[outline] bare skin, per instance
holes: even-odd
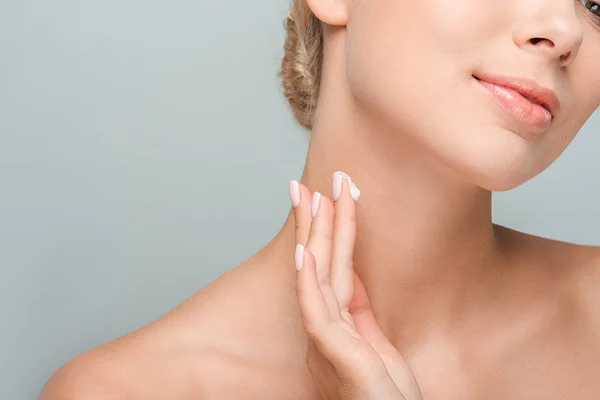
[[[199,399],[203,398],[292,399],[320,399],[305,363],[307,337],[302,327],[294,287],[296,272],[294,268],[293,251],[295,246],[293,213],[289,217],[280,233],[261,251],[204,288],[173,310],[149,325],[81,355],[62,367],[47,384],[39,399],[87,399],[91,398],[118,399]],[[496,398],[551,399],[593,399],[600,391],[597,377],[600,373],[600,289],[597,284],[600,270],[600,248],[554,241],[529,235],[496,225],[499,235],[509,244],[517,259],[528,260],[527,264],[516,266],[517,273],[508,290],[497,287],[491,289],[501,291],[506,309],[498,308],[481,315],[481,321],[458,331],[455,336],[434,338],[403,354],[415,373],[426,399],[492,399]]]
[[[513,189],[539,174],[559,156],[600,103],[600,19],[572,0],[508,0],[493,7],[481,7],[481,2],[462,0],[448,8],[448,1],[307,0],[313,12],[325,25],[325,48],[320,95],[303,177],[302,201],[309,204],[313,190],[331,198],[331,174],[339,169],[349,174],[362,192],[357,207],[357,234],[353,266],[364,285],[380,327],[414,372],[425,399],[597,399],[600,387],[600,248],[557,241],[519,232],[492,223],[492,191]],[[77,357],[55,373],[44,389],[40,399],[165,399],[242,398],[251,399],[319,399],[305,362],[307,338],[302,326],[295,293],[295,221],[291,211],[280,232],[260,251],[155,322]],[[483,72],[531,78],[556,92],[562,104],[545,130],[525,126],[507,114],[472,75]]]

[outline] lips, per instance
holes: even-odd
[[[555,91],[541,86],[535,81],[531,79],[519,77],[514,77],[499,75],[495,75],[479,72],[472,77],[484,82],[509,89],[518,93],[533,104],[540,105],[549,111],[554,118],[561,105],[560,101]]]
[[[481,88],[494,97],[497,103],[508,115],[521,124],[522,132],[529,132],[536,131],[540,132],[545,131],[550,127],[553,118],[552,114],[548,109],[537,103],[537,98],[528,99],[519,92],[508,87],[495,84],[489,82],[475,77],[476,81]]]
[[[541,104],[536,101],[536,100],[523,95],[523,97],[524,97],[531,102],[531,103],[540,105]],[[543,104],[542,106],[544,106]],[[545,108],[547,108],[546,106]]]

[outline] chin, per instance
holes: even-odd
[[[532,179],[519,174],[500,172],[496,171],[492,174],[481,173],[481,171],[473,171],[470,181],[474,184],[482,188],[490,191],[499,192],[507,191],[515,188],[521,185],[530,179]]]
[[[448,166],[461,175],[468,181],[486,190],[499,192],[511,190],[523,184],[541,173],[547,166],[543,164],[535,148],[521,137],[513,132],[497,126],[489,127],[477,129],[478,134],[466,135],[460,140],[456,140],[456,136],[453,144],[449,143],[449,147],[443,148],[431,149]]]
[[[440,161],[466,181],[489,191],[502,192],[513,189],[532,179],[547,167],[548,154],[542,155],[540,146],[527,141],[513,131],[494,125],[471,124],[467,126],[460,124],[453,129],[448,126],[443,130],[444,134],[438,135],[434,138],[430,135],[419,135],[424,148],[429,151]],[[437,133],[442,132],[442,128],[438,127]]]

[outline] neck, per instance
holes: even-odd
[[[318,108],[311,136],[305,168],[300,181],[312,191],[316,190],[331,198],[332,173],[338,170],[346,172],[361,191],[357,206],[357,231],[354,256],[354,268],[364,284],[370,299],[375,316],[386,334],[399,349],[409,349],[429,335],[454,331],[459,321],[463,322],[471,316],[480,315],[478,311],[501,275],[497,272],[506,257],[500,245],[500,227],[492,223],[492,193],[475,185],[435,157],[407,131],[401,132],[381,125],[378,118],[365,109],[348,90],[343,79],[344,69],[332,73],[324,71]],[[295,243],[293,214],[291,213],[274,243],[286,251],[292,264]]]
[[[355,126],[330,132],[313,130],[306,166],[300,181],[310,189],[331,197],[331,176],[334,171],[341,170],[349,174],[362,193],[357,205],[357,233],[354,256],[354,268],[364,284],[377,318],[390,336],[399,335],[400,325],[406,326],[406,320],[413,321],[411,329],[420,337],[429,328],[453,330],[453,321],[463,320],[474,304],[478,304],[487,292],[481,285],[486,279],[490,281],[496,268],[502,261],[497,226],[492,223],[491,208],[491,192],[464,182],[415,144],[407,140],[394,147],[394,154],[386,154],[386,147],[376,148],[376,131],[368,130],[357,132]],[[402,336],[410,340],[403,331]]]

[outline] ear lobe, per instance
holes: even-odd
[[[329,25],[336,26],[346,26],[348,21],[348,7],[347,0],[305,0],[313,13],[319,20]]]

